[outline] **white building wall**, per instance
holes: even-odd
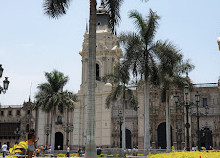
[[[45,133],[44,129],[45,130],[46,117],[46,113],[41,110],[39,110],[39,112],[38,117],[39,115],[38,120],[38,130],[37,128],[38,131],[37,132],[39,137],[38,144],[39,145],[45,145],[45,136],[44,131]]]

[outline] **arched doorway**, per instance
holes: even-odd
[[[126,130],[126,148],[131,148],[132,150],[131,143],[131,131],[127,129]]]
[[[209,150],[211,145],[211,147],[213,147],[212,132],[209,128],[205,128],[201,130],[200,131],[200,137],[201,147],[204,147]]]
[[[63,134],[60,132],[56,132],[55,135],[55,150],[64,150],[63,149]],[[58,149],[58,146],[60,146],[60,148]]]
[[[159,125],[157,129],[157,141],[158,143],[157,142],[158,148],[165,149],[166,149],[167,145],[166,136],[166,122],[164,122],[160,124]],[[172,138],[172,127],[170,127],[171,131],[170,129],[171,133],[171,146],[173,145]]]

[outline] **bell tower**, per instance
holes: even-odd
[[[116,35],[113,34],[110,27],[108,19],[108,15],[102,3],[100,7],[97,9],[97,13],[96,34],[96,79],[97,81],[101,81],[101,77],[102,77],[106,74],[112,73],[114,65],[119,62],[119,61],[122,56],[122,51],[117,45],[117,39]],[[86,28],[86,31],[84,35],[84,40],[82,45],[82,49],[79,53],[82,57],[82,80],[81,85],[83,85],[87,83],[87,78],[88,72],[87,68],[88,60],[89,35],[88,28]]]

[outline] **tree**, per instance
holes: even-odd
[[[55,131],[55,115],[57,110],[61,113],[63,113],[66,108],[71,109],[75,108],[74,107],[74,102],[78,101],[76,95],[71,92],[67,91],[63,91],[63,87],[65,86],[68,81],[68,77],[66,76],[62,73],[56,70],[53,71],[49,73],[47,72],[46,71],[45,75],[47,82],[41,84],[37,87],[39,90],[35,97],[36,99],[36,107],[34,108],[42,108],[42,110],[47,112],[51,112],[52,116],[51,139],[51,146],[52,152],[54,151]]]
[[[90,0],[90,10],[89,31],[89,48],[88,69],[88,99],[87,114],[88,114],[87,118],[86,151],[86,157],[97,157],[96,153],[95,132],[95,77],[96,55],[96,0]],[[57,18],[62,15],[65,14],[69,6],[71,0],[44,0],[44,5],[45,13],[51,17],[53,18]],[[119,18],[120,20],[119,9],[121,2],[121,0],[102,0],[102,4],[104,4],[110,16],[111,26],[115,26],[115,25],[118,21]]]
[[[167,67],[168,66],[164,67],[163,65],[159,65],[161,85],[162,90],[161,91],[161,101],[166,104],[166,130],[167,146],[167,150],[170,151],[171,149],[171,140],[170,119],[170,115],[169,98],[169,94],[167,94],[172,87],[178,87],[179,89],[183,89],[186,83],[190,85],[192,85],[190,81],[187,77],[183,77],[182,75],[189,72],[194,69],[194,65],[193,65],[188,61],[190,60],[184,61],[183,62],[183,57],[180,53],[180,57],[178,61],[177,59],[175,63],[173,63],[174,65]]]
[[[144,146],[145,150],[150,148],[150,135],[149,112],[149,98],[150,84],[159,85],[159,74],[158,65],[160,64],[164,66],[164,67],[168,66],[172,66],[175,62],[175,61],[179,59],[178,51],[171,43],[167,41],[163,42],[158,40],[159,41],[154,42],[154,40],[158,26],[158,21],[160,17],[154,12],[150,9],[149,15],[145,20],[140,13],[136,11],[129,12],[129,17],[133,19],[137,29],[137,33],[132,32],[124,33],[120,34],[120,43],[124,46],[125,52],[125,61],[132,71],[134,76],[138,76],[143,80],[144,88],[144,93],[145,117]]]
[[[130,75],[128,69],[125,65],[119,64],[115,66],[113,74],[108,74],[103,77],[103,81],[105,82],[109,82],[113,83],[113,88],[111,92],[106,99],[106,108],[110,108],[111,104],[117,102],[119,98],[122,98],[122,111],[123,116],[122,131],[122,149],[124,149],[126,148],[125,139],[126,138],[125,135],[125,107],[126,101],[129,106],[133,108],[137,107],[137,102],[135,97],[131,89],[130,90],[128,85],[130,80]]]
[[[96,54],[96,0],[90,0],[90,8],[89,29],[89,43],[88,74],[88,103],[87,112],[88,116],[87,123],[87,130],[86,153],[86,157],[97,157],[96,152],[95,137],[94,139],[95,133],[95,76]],[[68,8],[71,0],[44,0],[44,5],[43,5],[45,12],[48,16],[53,18],[57,18],[65,14],[66,14]],[[120,7],[123,1],[124,0],[101,0],[101,2],[105,7],[106,8],[109,15],[109,22],[113,32],[115,31],[115,27],[118,23],[120,20]]]

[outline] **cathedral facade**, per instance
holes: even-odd
[[[119,148],[121,145],[121,127],[122,121],[121,116],[122,107],[125,106],[126,147],[129,148],[137,147],[140,149],[144,149],[144,93],[142,88],[133,89],[138,101],[138,108],[135,110],[126,105],[122,105],[121,98],[108,109],[105,106],[105,101],[112,89],[112,85],[102,82],[100,78],[107,74],[113,73],[113,67],[119,62],[123,55],[121,49],[117,44],[117,36],[113,34],[109,26],[106,12],[103,6],[100,6],[97,12],[96,70],[96,91],[95,95],[96,123],[96,143],[98,147]],[[181,103],[185,100],[184,91],[177,89],[172,89],[167,92],[168,102],[165,103],[161,102],[161,90],[152,88],[150,92],[150,136],[151,147],[156,149],[159,148],[166,149],[166,105],[168,104],[170,113],[171,139],[171,145],[180,150],[186,146],[186,109],[182,106],[177,106],[174,96],[178,95]],[[199,120],[201,145],[206,147],[211,146],[217,149],[220,148],[220,81],[217,83],[199,84],[195,84],[193,91],[189,92],[188,99],[193,105],[190,109],[189,113],[190,133],[189,131],[190,147],[196,146],[197,138],[197,127],[196,106],[195,96],[198,92],[200,95],[199,110],[201,115]],[[86,139],[87,102],[88,44],[89,32],[86,28],[82,49],[79,53],[82,58],[82,79],[80,89],[77,94],[79,102],[76,102],[74,110],[66,110],[63,114],[56,112],[55,142],[55,151],[60,145],[60,149],[65,149],[68,145],[72,149],[76,149],[85,147]],[[38,145],[51,145],[51,113],[47,113],[41,110],[32,110],[33,104],[29,99],[29,102],[25,103],[20,107],[9,107],[1,108],[0,119],[0,141],[2,145],[5,141],[11,144],[24,139],[27,132],[30,128],[35,128],[36,133],[39,137]]]

